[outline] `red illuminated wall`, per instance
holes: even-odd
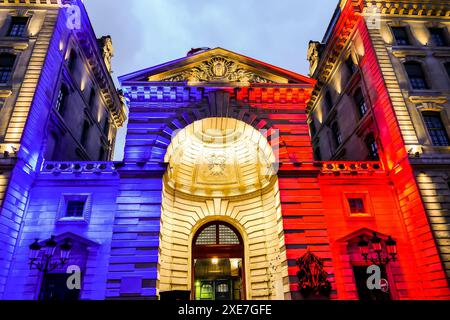
[[[394,299],[450,299],[450,293],[441,262],[412,170],[394,111],[364,20],[354,11],[353,2],[349,1],[344,9],[328,44],[336,50],[343,49],[342,34],[349,33],[348,27],[353,21],[363,40],[365,52],[360,64],[367,86],[373,89],[370,94],[381,147],[381,170],[352,170],[342,169],[323,170],[325,168],[303,163],[300,167],[290,166],[283,166],[280,175],[280,190],[286,236],[287,257],[291,260],[289,274],[294,277],[298,269],[291,261],[303,256],[307,248],[325,260],[325,264],[333,282],[333,298],[346,299],[358,299],[352,266],[362,264],[362,259],[352,250],[352,244],[359,235],[375,231],[383,235],[390,235],[398,241],[399,262],[389,264],[388,273]],[[345,193],[367,194],[370,200],[370,217],[351,217],[346,207]],[[302,159],[312,159],[312,149],[308,147],[311,143],[302,137],[297,140],[289,134],[289,142],[296,141],[295,145],[288,149],[302,155]],[[294,129],[300,132],[308,131],[306,121]],[[296,283],[291,283],[291,292],[297,292]],[[306,147],[298,152],[300,145]],[[294,293],[294,298],[300,297]]]

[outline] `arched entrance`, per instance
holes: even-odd
[[[190,291],[193,298],[212,299],[282,299],[289,293],[287,265],[278,177],[275,170],[277,158],[263,133],[241,121],[229,118],[207,118],[192,124],[178,132],[167,149],[165,160],[168,167],[163,179],[163,186],[158,261],[158,292],[179,290]],[[212,277],[212,268],[223,269],[218,277]],[[204,286],[203,294],[197,291],[196,284]],[[203,239],[211,232],[210,243]],[[228,239],[220,236],[221,229]],[[239,241],[229,242],[237,237]],[[235,274],[240,269],[241,274]]]
[[[193,240],[192,249],[192,272],[194,287],[192,299],[196,300],[245,300],[245,268],[244,249],[242,237],[234,227],[224,222],[215,221],[207,224],[200,228]]]

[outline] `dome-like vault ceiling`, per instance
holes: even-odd
[[[272,149],[264,135],[252,127],[243,122],[234,119],[224,118],[208,118],[194,123],[177,133],[167,151],[165,160],[169,165],[165,180],[166,186],[180,192],[192,195],[211,197],[228,197],[247,194],[263,189],[273,182],[276,177],[274,170],[276,159]]]

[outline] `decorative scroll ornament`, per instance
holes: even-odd
[[[324,265],[322,260],[308,250],[308,252],[301,258],[297,260],[297,264],[299,268],[299,272],[297,274],[299,281],[299,290],[304,298],[320,299],[318,298],[329,298],[332,289],[331,284],[328,280],[328,273],[324,269]]]
[[[163,79],[163,81],[172,82],[183,82],[187,81],[192,82],[230,82],[253,83],[273,83],[273,81],[266,79],[251,72],[243,68],[234,62],[220,56],[218,56],[206,61],[197,66],[173,76]]]

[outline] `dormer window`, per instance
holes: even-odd
[[[12,17],[11,23],[8,34],[9,37],[23,37],[25,33],[26,27],[28,23],[28,17]]]

